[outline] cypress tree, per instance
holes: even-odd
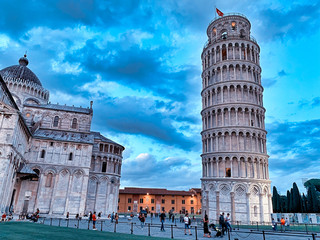
[[[313,211],[313,206],[312,197],[311,188],[313,187],[309,186],[311,187],[308,187],[307,196],[307,211],[308,213],[312,213]]]
[[[273,212],[278,213],[280,209],[279,208],[278,195],[279,195],[275,186],[273,188],[272,202],[273,204]]]
[[[306,213],[307,212],[307,208],[306,203],[307,205],[307,199],[304,194],[303,192],[302,199],[302,213]]]
[[[296,213],[301,212],[301,197],[299,191],[299,190],[296,183],[294,181],[292,191],[292,212]]]
[[[289,190],[287,190],[287,212],[290,213],[292,208],[291,205],[291,195]]]
[[[313,213],[318,213],[319,211],[319,204],[318,195],[314,186],[309,187],[311,188],[312,200],[312,205]]]

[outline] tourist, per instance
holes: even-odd
[[[210,238],[211,237],[210,233],[211,234],[208,227],[209,220],[207,215],[206,213],[203,219],[204,227],[204,235],[202,236]]]
[[[272,225],[273,231],[277,231],[277,223],[274,219],[273,217],[272,220]]]
[[[111,215],[111,224],[113,222],[114,218],[114,211]]]
[[[151,212],[150,216],[151,214],[151,218],[153,218],[153,212]]]
[[[225,219],[226,226],[227,230],[231,232],[232,231],[231,222],[230,214],[228,212],[227,215]]]
[[[165,231],[164,226],[164,224],[166,216],[164,209],[163,211],[160,215],[161,229],[159,230],[164,231]]]
[[[75,217],[77,220],[79,218],[79,214],[77,213]]]
[[[191,233],[190,227],[191,223],[191,219],[189,218],[188,213],[186,213],[184,218],[185,228],[184,233],[185,231],[185,235],[187,235],[187,228],[189,232],[189,235],[193,235]]]
[[[289,230],[290,222],[288,218],[286,218],[285,221],[285,230]]]
[[[1,216],[1,221],[6,221],[6,213],[3,213],[2,218]]]
[[[282,217],[280,221],[281,225],[281,232],[284,231],[285,231],[285,221],[283,217]]]
[[[173,215],[172,213],[172,223],[174,223],[175,217],[174,213]]]
[[[117,223],[118,225],[118,221],[119,217],[117,213],[116,213],[114,217],[116,225]]]
[[[66,216],[66,220],[69,220],[69,212],[67,212]]]
[[[100,219],[102,214],[102,212],[99,212],[98,215],[98,219]]]
[[[90,210],[88,218],[89,223],[93,220],[92,213]]]
[[[145,224],[145,216],[142,212],[141,214],[140,212],[139,219],[141,223],[141,228],[143,228]]]
[[[221,230],[223,236],[226,230],[226,225],[224,216],[224,212],[223,211],[220,215],[219,219],[219,223]]]
[[[92,215],[93,226],[93,230],[97,230],[95,225],[96,223],[96,213],[95,211]]]

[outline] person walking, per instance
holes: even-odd
[[[95,225],[96,223],[96,218],[97,220],[96,213],[95,211],[92,215],[93,226],[93,230],[97,230]]]
[[[203,219],[204,227],[204,235],[202,236],[210,238],[211,236],[211,234],[208,227],[209,220],[207,215],[206,213]]]
[[[186,213],[184,218],[185,228],[184,233],[185,231],[185,235],[187,235],[187,228],[189,232],[189,235],[193,235],[191,233],[190,226],[191,224],[191,220],[189,216],[188,217],[188,213]]]
[[[166,216],[164,209],[163,211],[160,215],[161,228],[160,231],[165,231],[164,226],[164,224]]]
[[[228,212],[227,215],[225,219],[226,227],[227,230],[231,232],[232,231],[231,222],[230,214]]]

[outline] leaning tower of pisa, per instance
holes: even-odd
[[[255,39],[250,36],[251,25],[248,19],[240,14],[227,14],[212,20],[207,29],[208,40],[205,45],[201,56],[203,69],[202,76],[202,102],[203,106],[201,111],[203,126],[202,136],[203,150],[202,158],[203,174],[201,179],[202,183],[202,205],[203,213],[207,213],[211,221],[218,219],[220,212],[230,213],[232,221],[241,221],[242,223],[270,221],[270,216],[272,212],[271,193],[268,166],[268,157],[266,148],[265,111],[263,104],[263,88],[261,84],[261,69],[259,61],[260,48]]]

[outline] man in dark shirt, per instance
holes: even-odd
[[[164,224],[166,216],[165,211],[163,211],[160,215],[161,229],[159,230],[164,231],[165,231],[164,226]]]

